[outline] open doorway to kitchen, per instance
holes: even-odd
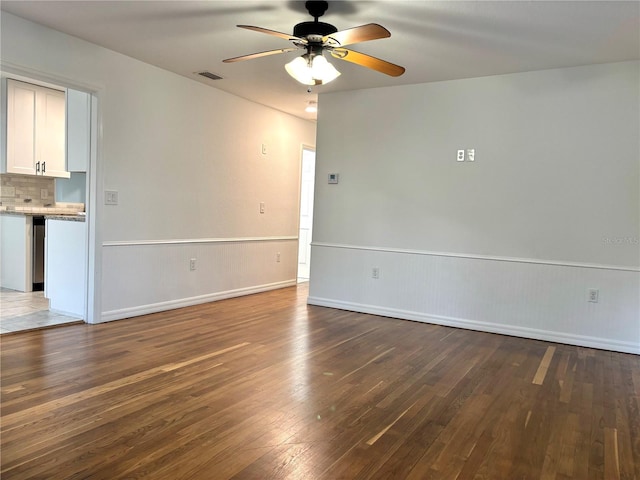
[[[314,148],[303,145],[301,164],[301,183],[300,206],[299,236],[298,267],[297,279],[299,283],[309,281],[310,275],[310,264],[312,233],[313,219],[314,188],[315,172],[315,161],[316,153]]]
[[[0,333],[10,333],[86,321],[87,311],[88,220],[86,216],[89,194],[89,170],[92,158],[95,154],[95,134],[97,97],[91,93],[72,89],[55,79],[26,77],[19,71],[1,72],[3,105],[7,105],[7,79],[25,90],[33,89],[35,98],[41,92],[58,92],[62,99],[59,115],[61,142],[61,167],[51,172],[49,168],[38,171],[15,171],[9,168],[8,158],[3,158],[2,192],[2,229],[0,305]],[[24,126],[24,119],[11,118],[14,138]],[[2,111],[3,134],[10,121],[6,111]],[[12,259],[9,269],[5,259]],[[3,145],[9,145],[3,135]]]

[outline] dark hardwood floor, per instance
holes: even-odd
[[[630,355],[423,324],[306,305],[307,287],[301,286],[100,325],[78,325],[2,336],[1,479],[119,479],[123,478],[178,479],[506,479],[640,479],[640,356]]]

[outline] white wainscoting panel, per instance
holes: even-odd
[[[312,265],[308,304],[325,306],[398,318],[577,345],[640,354],[640,273],[637,267],[628,268],[543,262],[526,259],[512,259],[469,256],[312,243]],[[588,289],[599,289],[599,303],[588,302]],[[373,267],[379,268],[379,279],[372,278]]]
[[[229,240],[219,239],[105,243],[103,247],[103,311],[100,321],[108,321],[141,315],[294,285],[296,281],[297,255],[297,239],[292,237],[233,239]],[[196,258],[196,270],[190,271],[191,258]],[[276,261],[280,252],[280,262]]]

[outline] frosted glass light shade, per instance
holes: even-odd
[[[311,75],[311,69],[308,65],[306,60],[302,55],[301,57],[297,57],[292,61],[286,64],[285,67],[287,73],[299,82],[308,85],[314,85]]]
[[[310,62],[306,61],[308,56],[304,55],[296,58],[284,66],[286,70],[295,80],[306,85],[316,85],[329,83],[340,75],[340,72],[321,55],[313,56]]]
[[[338,77],[340,73],[332,64],[327,61],[325,57],[320,55],[313,58],[312,67],[312,76],[315,80],[319,80],[323,84],[328,83]]]

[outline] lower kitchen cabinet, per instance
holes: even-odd
[[[46,219],[45,274],[45,296],[49,299],[50,311],[85,319],[86,287],[86,266],[87,256],[86,233],[87,223],[80,221]]]
[[[0,215],[0,286],[13,290],[24,292],[32,291],[33,229],[33,217],[22,215]]]

